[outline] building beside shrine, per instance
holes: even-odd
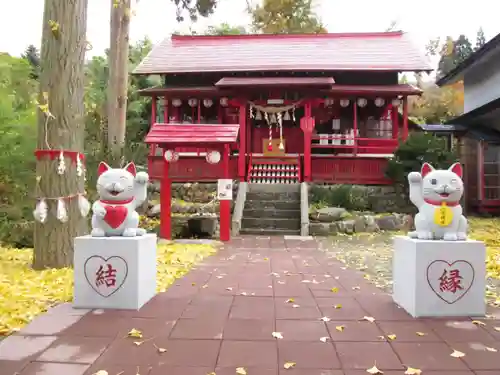
[[[153,178],[162,179],[165,147],[160,134],[169,126],[183,128],[186,140],[179,139],[169,154],[175,156],[176,162],[169,165],[168,172],[172,181],[214,181],[222,175],[222,163],[206,163],[207,147],[196,147],[198,138],[215,137],[224,133],[224,125],[238,124],[238,141],[231,146],[229,160],[229,177],[243,181],[266,183],[281,183],[307,181],[330,183],[381,184],[390,183],[384,176],[387,160],[398,145],[398,141],[408,136],[408,95],[420,95],[420,89],[398,82],[398,73],[431,71],[427,60],[403,32],[366,33],[275,35],[188,36],[173,35],[157,45],[135,70],[134,75],[161,75],[164,86],[142,90],[142,95],[152,96],[153,104],[151,131],[145,141],[151,144],[150,171]],[[203,125],[203,131],[197,126],[190,131],[191,125]]]
[[[452,132],[461,140],[460,154],[465,173],[464,180],[466,184],[466,201],[469,209],[485,212],[500,212],[500,34],[499,34],[436,82],[440,87],[462,81],[464,86],[464,113],[445,124],[441,127]]]

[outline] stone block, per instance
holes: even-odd
[[[486,270],[485,266],[486,250],[484,243],[472,240],[464,241],[431,241],[412,239],[405,236],[397,236],[394,240],[393,273],[393,300],[414,317],[472,316],[484,316],[486,312],[485,293],[485,280]]]
[[[156,234],[147,234],[143,236],[131,237],[98,237],[84,236],[75,238],[74,245],[74,296],[73,307],[78,308],[121,309],[128,309],[137,310],[153,297],[156,292]]]

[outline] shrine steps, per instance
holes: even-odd
[[[282,157],[278,158],[266,157],[252,157],[248,172],[248,180],[250,183],[267,184],[294,184],[300,182],[300,166],[297,157]]]
[[[267,235],[296,235],[300,233],[301,218],[300,211],[300,184],[254,184],[250,183],[248,187],[242,221],[241,230],[241,234]]]

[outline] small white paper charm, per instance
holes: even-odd
[[[81,160],[81,156],[79,152],[77,155],[76,166],[76,173],[78,177],[81,177],[83,174],[84,173],[83,164]]]
[[[64,159],[64,155],[63,151],[61,151],[58,158],[59,162],[57,170],[57,172],[59,175],[63,175],[65,173],[66,169],[65,161]]]
[[[86,217],[89,214],[90,210],[90,204],[88,200],[82,195],[81,194],[78,198],[78,206],[82,217]]]
[[[66,207],[64,202],[63,199],[58,199],[57,203],[57,207],[56,216],[59,221],[63,223],[67,222],[68,220],[68,216]]]
[[[48,207],[46,202],[45,199],[40,199],[36,206],[34,211],[33,212],[34,219],[42,224],[46,222],[47,217],[48,213]]]

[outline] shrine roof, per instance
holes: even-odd
[[[236,143],[239,130],[239,124],[174,124],[154,123],[145,138],[145,143],[150,144],[225,144]]]
[[[215,36],[172,35],[156,45],[134,71],[134,74],[156,74],[257,71],[346,71],[432,71],[430,64],[422,52],[414,46],[408,34],[399,32],[317,34],[284,34],[276,35],[262,34]]]
[[[418,88],[408,84],[398,84],[396,85],[333,85],[331,89],[327,91],[325,90],[321,92],[333,94],[356,95],[365,95],[369,94],[378,95],[418,95],[422,93],[422,90]]]
[[[332,77],[224,77],[217,82],[214,86],[221,87],[234,87],[251,86],[255,87],[270,86],[281,86],[279,87],[288,86],[326,86],[331,87],[335,82]]]

